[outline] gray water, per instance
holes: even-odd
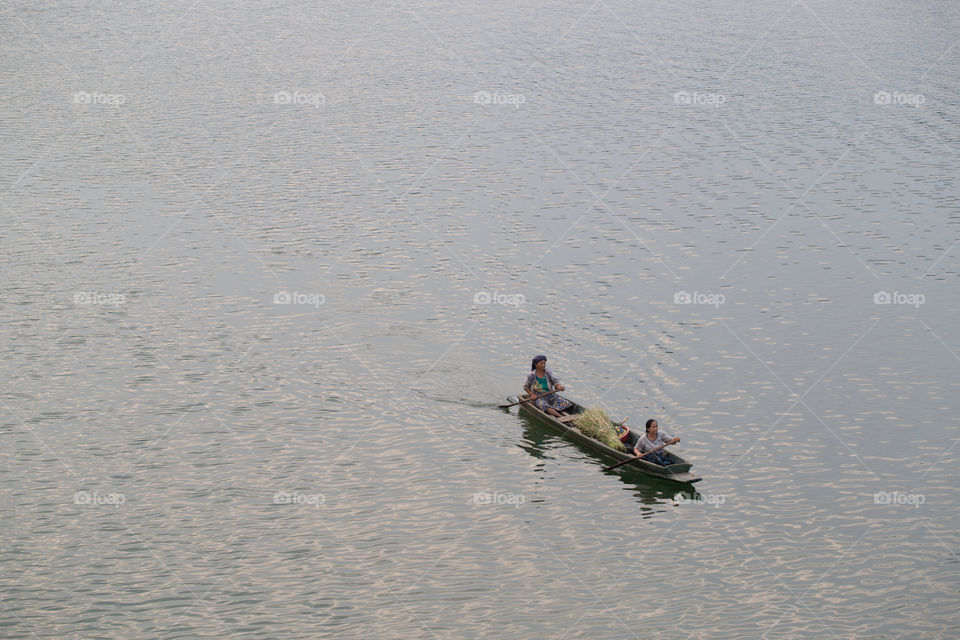
[[[481,3],[235,3],[187,0],[168,3],[5,2],[0,43],[3,353],[0,573],[0,636],[7,638],[951,638],[960,634],[957,375],[960,370],[957,164],[960,6],[946,1]],[[703,478],[694,491],[625,471],[602,472],[607,462],[498,403],[516,392],[537,352],[566,383],[569,396],[637,427],[656,416]]]

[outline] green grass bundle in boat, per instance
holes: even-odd
[[[582,433],[589,436],[618,451],[623,451],[627,450],[617,436],[614,428],[608,415],[602,407],[593,407],[580,414],[576,420],[576,425]]]

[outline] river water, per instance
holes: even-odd
[[[0,635],[6,638],[950,638],[960,636],[960,506],[957,495],[960,361],[957,165],[960,6],[944,1],[568,2],[231,3],[220,0],[104,3],[12,1],[4,4],[2,54],[3,387],[0,566]],[[517,391],[536,353],[544,353],[573,398],[638,426],[655,416],[703,480],[693,489],[603,467],[610,463],[498,403]]]

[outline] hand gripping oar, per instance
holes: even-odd
[[[529,398],[510,404],[503,405],[499,405],[498,408],[507,408],[535,400],[554,393],[559,392],[556,390],[552,391],[549,391],[537,396]]]
[[[669,444],[665,444],[650,451],[635,457],[627,459],[609,467],[603,469],[604,472],[612,470],[633,461],[638,460],[648,455],[661,450]]]

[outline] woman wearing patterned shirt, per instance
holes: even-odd
[[[526,378],[523,387],[524,391],[531,397],[541,395],[549,391],[563,391],[565,388],[558,378],[546,367],[546,356],[538,355],[533,358],[531,365],[531,371]],[[536,407],[550,415],[557,417],[561,416],[561,412],[570,407],[572,403],[554,393],[548,396],[539,398],[533,402]]]

